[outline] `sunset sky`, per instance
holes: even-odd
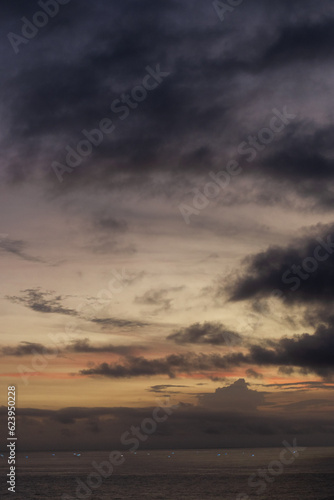
[[[8,385],[17,385],[21,449],[80,448],[99,449],[116,444],[123,429],[137,422],[167,397],[180,408],[151,437],[145,447],[197,447],[275,445],[295,436],[308,445],[334,444],[334,316],[332,310],[334,295],[334,64],[334,6],[331,0],[248,0],[223,14],[210,0],[158,0],[70,1],[29,39],[15,45],[9,33],[22,36],[24,23],[42,9],[37,2],[2,1],[1,146],[0,248],[2,267],[0,298],[1,413],[4,417]],[[102,122],[108,131],[100,132]]]

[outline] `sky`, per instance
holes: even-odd
[[[2,269],[0,288],[0,419],[6,419],[7,387],[16,385],[21,450],[103,449],[118,444],[123,431],[152,414],[152,409],[164,403],[178,407],[142,445],[147,448],[279,446],[282,440],[296,438],[303,446],[334,445],[334,316],[331,308],[334,298],[334,154],[333,145],[334,123],[333,96],[334,6],[330,0],[315,4],[309,0],[247,0],[236,6],[205,0],[142,0],[30,2],[3,0],[0,9],[3,28],[0,56],[4,71],[0,74],[1,146],[0,249]]]

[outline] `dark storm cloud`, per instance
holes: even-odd
[[[78,316],[78,313],[73,309],[68,308],[62,305],[63,297],[59,295],[55,296],[53,292],[43,291],[39,288],[35,288],[33,289],[29,289],[23,290],[21,296],[6,296],[7,299],[14,303],[21,304],[30,309],[34,311],[43,313],[52,314],[60,314],[74,316]]]
[[[242,338],[238,333],[228,330],[223,324],[216,322],[206,322],[202,324],[196,323],[186,328],[184,328],[166,338],[178,344],[197,344],[224,345],[236,345],[242,343]]]
[[[235,301],[247,300],[257,298],[269,298],[273,292],[280,291],[282,298],[286,298],[286,305],[313,303],[328,304],[334,299],[334,229],[332,225],[317,227],[317,234],[298,241],[287,247],[272,247],[265,251],[247,258],[245,262],[245,270],[240,273],[239,277],[225,287],[230,295],[230,300]],[[218,295],[224,292],[224,286],[218,290]]]
[[[327,60],[334,51],[334,37],[333,33],[334,23],[334,19],[325,19],[321,22],[312,22],[311,19],[301,24],[297,24],[290,26],[283,27],[283,28],[277,39],[267,50],[263,58],[263,66],[274,65],[285,65],[289,63],[297,61],[308,62],[316,62],[322,59]]]
[[[72,23],[76,26],[77,36],[87,23],[89,30],[81,40],[86,46],[84,52],[80,47],[77,53],[73,50],[70,62],[63,58],[42,57],[43,61],[35,59],[35,54],[30,54],[30,65],[25,65],[23,60],[19,67],[20,79],[13,78],[11,82],[11,93],[15,100],[12,117],[11,138],[27,148],[29,142],[34,143],[34,147],[29,149],[31,154],[36,154],[40,147],[42,138],[53,134],[61,139],[67,135],[67,144],[72,142],[74,146],[83,128],[91,128],[105,116],[113,116],[109,109],[112,101],[119,96],[120,91],[129,91],[146,75],[145,68],[148,64],[164,64],[166,49],[163,40],[171,38],[166,29],[162,30],[162,21],[165,10],[172,12],[175,7],[174,2],[169,2],[168,8],[162,1],[158,6],[146,1],[139,6],[137,2],[125,2],[108,6],[99,1],[95,7],[80,6],[81,16],[72,18]],[[132,140],[126,135],[104,151],[100,149],[102,157],[107,157],[110,163],[105,173],[112,169],[112,161],[126,160],[128,156],[139,155],[142,139],[139,129]],[[162,46],[155,55],[152,41],[154,37],[161,38]],[[33,40],[36,47],[47,40],[47,32],[45,37]],[[45,53],[52,53],[56,47],[47,47]],[[60,38],[57,50],[61,53],[63,46]],[[95,176],[99,174],[99,166],[95,166]],[[66,32],[65,38],[71,39],[70,31]],[[88,23],[89,17],[95,18],[95,22]],[[29,101],[24,97],[29,90]],[[25,82],[23,90],[21,83],[22,78]],[[50,151],[45,150],[46,155],[50,155]],[[108,23],[103,22],[108,17]],[[80,33],[76,40],[80,40]]]
[[[220,68],[231,77],[237,74],[251,74],[260,75],[278,68],[289,70],[289,65],[296,63],[318,63],[323,60],[328,62],[329,54],[334,53],[334,39],[333,34],[334,22],[333,18],[328,19],[324,18],[315,22],[310,19],[290,24],[288,19],[284,22],[276,24],[271,20],[274,31],[271,35],[268,31],[259,32],[254,25],[254,40],[250,42],[253,49],[251,56],[246,47],[243,54],[233,53],[218,60],[205,61],[208,68],[214,69],[214,63],[220,63]],[[301,3],[296,13],[301,17]],[[265,7],[262,11],[263,17],[267,15]],[[262,34],[264,44],[260,45],[260,38]],[[279,10],[276,3],[276,11],[284,12],[284,8]],[[306,19],[309,13],[304,8]],[[250,9],[252,2],[248,2]]]
[[[285,366],[298,367],[305,373],[315,373],[324,378],[332,378],[334,374],[334,359],[333,355],[334,349],[334,323],[326,325],[320,325],[313,335],[307,333],[289,338],[285,338],[275,341],[271,341],[271,347],[251,346],[249,353],[244,360],[259,366]]]
[[[288,126],[285,134],[276,145],[272,144],[262,155],[252,173],[262,176],[268,176],[276,181],[289,183],[298,195],[304,198],[314,198],[317,204],[331,209],[334,205],[334,197],[331,184],[334,178],[334,161],[332,151],[334,132],[333,125],[321,126],[309,120],[296,121]]]
[[[296,61],[313,66],[330,60],[333,44],[333,10],[330,2],[325,1],[318,7],[316,20],[312,2],[295,2],[292,8],[288,2],[274,2],[269,6],[264,2],[249,2],[230,16],[229,23],[221,23],[211,4],[200,1],[138,2],[128,0],[109,4],[101,1],[79,7],[72,2],[14,58],[9,43],[4,53],[7,71],[3,78],[7,86],[4,102],[9,120],[5,147],[8,153],[8,175],[14,183],[33,178],[32,163],[38,171],[45,168],[45,173],[57,189],[57,181],[50,166],[53,160],[63,161],[66,145],[74,147],[82,137],[81,130],[95,128],[100,120],[107,116],[114,119],[117,129],[111,138],[105,140],[73,175],[67,177],[67,189],[97,186],[112,189],[120,185],[131,187],[146,186],[151,174],[162,171],[180,175],[177,182],[184,176],[206,172],[210,167],[221,164],[224,146],[233,142],[235,146],[252,127],[243,125],[242,106],[246,98],[265,118],[272,107],[286,104],[285,95],[275,94],[269,108],[253,102],[254,85],[249,88],[248,77],[254,78],[259,92],[278,69],[292,82],[299,76],[294,67]],[[122,123],[110,110],[110,104],[124,92],[129,92],[142,81],[147,65],[158,66],[171,75]],[[287,156],[288,163],[300,164],[303,160],[299,137],[288,137],[292,159],[284,146],[275,150],[275,155],[262,174],[276,177],[282,165],[276,166],[275,158]],[[11,27],[17,16],[31,13],[24,4],[12,8],[6,1],[2,8]],[[309,155],[307,160],[311,177],[318,167]],[[320,138],[330,132],[314,125],[314,134]],[[105,228],[118,229],[106,219],[101,221]],[[29,166],[23,165],[19,155],[29,158]],[[319,146],[317,156],[320,162],[324,151]],[[119,179],[120,167],[125,177]],[[89,167],[94,164],[94,177]],[[314,195],[321,197],[319,189]],[[72,47],[70,58],[67,50]]]
[[[313,334],[305,333],[301,335],[296,335],[291,338],[282,338],[278,340],[270,340],[267,347],[260,345],[254,345],[250,346],[248,352],[243,354],[242,353],[226,356],[221,361],[222,364],[233,366],[239,366],[243,364],[258,366],[269,366],[298,368],[303,374],[314,373],[326,380],[331,380],[334,375],[334,322],[331,323],[320,325]]]
[[[7,238],[3,238],[5,239],[0,239],[0,251],[8,253],[16,256],[26,261],[44,263],[45,261],[38,257],[29,255],[26,251],[27,243],[21,240],[14,240]]]
[[[23,16],[32,16],[36,12],[42,10],[39,4],[38,0],[29,2],[29,3],[22,0],[15,0],[15,2],[11,2],[10,0],[4,0],[1,5],[1,14],[4,21],[11,20],[13,30],[15,31],[14,23],[18,31],[20,30],[22,24],[20,21]],[[67,14],[72,12],[74,2],[69,0],[64,10]],[[56,16],[55,22],[61,22]],[[62,13],[61,6],[59,12]]]

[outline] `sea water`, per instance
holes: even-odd
[[[263,449],[175,450],[122,452],[124,463],[114,468],[112,475],[108,478],[99,477],[93,465],[109,461],[109,452],[86,452],[79,450],[59,453],[54,451],[37,453],[19,453],[17,461],[17,482],[15,495],[7,490],[6,479],[8,468],[6,457],[0,457],[1,486],[0,491],[0,500],[9,498],[21,500],[37,499],[41,500],[52,499],[72,498],[103,500],[211,500],[215,499],[232,500],[334,500],[334,448],[308,448],[295,454],[285,460],[293,463],[279,465],[282,448]]]

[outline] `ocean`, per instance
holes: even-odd
[[[247,500],[334,500],[334,448],[308,448],[302,451],[282,453],[283,448],[216,450],[185,450],[139,451],[136,454],[122,451],[124,463],[116,467],[109,478],[102,478],[92,465],[93,461],[98,465],[109,460],[109,452],[88,452],[38,453],[18,454],[17,463],[16,494],[8,492],[5,477],[8,472],[7,461],[5,457],[0,458],[1,483],[0,492],[0,500],[9,498],[21,500],[67,499],[122,500]]]

